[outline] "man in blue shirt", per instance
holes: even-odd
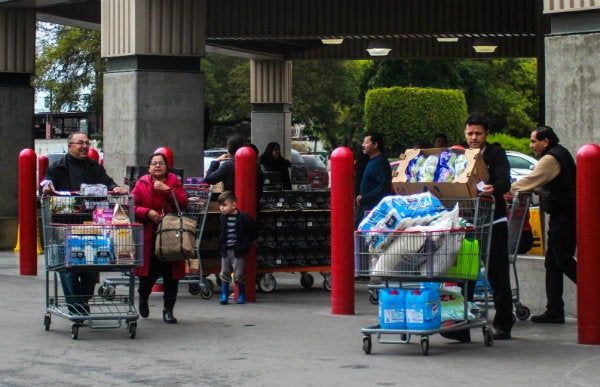
[[[359,194],[356,198],[357,209],[356,214],[356,226],[362,219],[365,211],[373,209],[383,197],[391,193],[391,182],[392,176],[390,164],[384,154],[384,145],[382,135],[370,132],[365,134],[362,146],[363,153],[370,158],[364,170],[361,181]]]

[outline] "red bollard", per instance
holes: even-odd
[[[37,178],[38,182],[38,186],[43,180],[45,176],[45,173],[49,165],[49,159],[47,155],[42,155],[38,156],[38,162],[37,166],[38,174]]]
[[[173,153],[169,148],[165,147],[159,147],[153,152],[156,153],[161,153],[165,155],[167,159],[167,167],[169,168],[173,168],[174,162],[174,158]]]
[[[354,214],[354,186],[353,182],[354,170],[354,157],[352,151],[346,147],[339,147],[332,152],[331,159],[331,270],[332,287],[331,296],[333,314],[355,314],[354,281],[354,244],[353,240]]]
[[[36,203],[37,191],[36,177],[37,159],[35,152],[31,149],[23,149],[19,155],[19,240],[20,248],[19,252],[20,262],[20,275],[37,275],[37,207]]]
[[[100,157],[99,154],[97,150],[93,148],[89,148],[88,152],[88,156],[89,158],[94,160],[98,162],[99,162]]]
[[[578,343],[583,344],[600,344],[600,280],[600,261],[597,256],[600,245],[597,234],[600,227],[600,208],[597,204],[596,194],[600,191],[600,180],[594,177],[600,169],[600,147],[596,144],[586,144],[580,148],[577,154],[577,259],[577,303]]]
[[[235,153],[235,190],[237,201],[237,207],[241,210],[247,213],[254,219],[256,219],[257,189],[256,178],[257,180],[257,160],[255,151],[249,147],[242,147]],[[253,244],[250,251],[246,257],[245,275],[246,279],[245,288],[246,286],[246,302],[256,302],[256,248]],[[236,300],[238,295],[236,286],[235,295]]]

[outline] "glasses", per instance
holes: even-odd
[[[73,142],[69,142],[69,144],[73,144],[81,146],[85,145],[88,146],[90,145],[90,141],[86,141],[80,140],[81,141]]]
[[[163,161],[157,161],[159,162],[154,162],[150,163],[150,166],[156,167],[159,166],[163,166],[167,164]]]

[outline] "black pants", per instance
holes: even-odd
[[[178,289],[179,280],[173,278],[172,273],[171,263],[166,263],[161,261],[152,253],[148,276],[140,277],[139,290],[138,290],[140,298],[148,298],[152,291],[152,288],[159,277],[163,278],[164,291],[163,295],[164,309],[172,309],[175,305]]]
[[[547,299],[547,312],[552,316],[564,317],[563,284],[563,274],[573,281],[576,285],[577,281],[577,265],[574,257],[576,246],[576,219],[574,215],[570,216],[564,216],[550,215],[548,238],[548,244],[545,258],[546,280],[545,280]]]
[[[510,275],[508,251],[508,233],[507,222],[501,222],[493,225],[490,244],[487,275],[493,292],[493,298],[495,310],[495,315],[493,325],[496,329],[500,329],[510,331],[513,325],[512,304],[512,294],[510,282]],[[468,281],[467,300],[473,301],[475,281]]]

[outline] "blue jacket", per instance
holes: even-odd
[[[391,184],[392,174],[390,165],[386,157],[382,154],[381,154],[369,160],[364,170],[360,187],[360,192],[361,198],[359,203],[363,209],[367,210],[371,209],[377,205],[381,199],[391,193]]]

